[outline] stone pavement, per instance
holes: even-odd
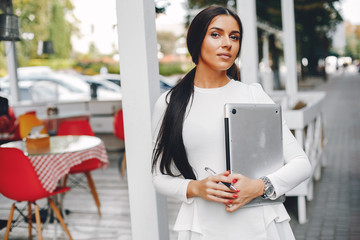
[[[317,80],[318,82],[313,90],[325,91],[327,95],[324,104],[325,134],[327,141],[325,148],[325,152],[327,159],[327,166],[322,169],[322,175],[320,180],[314,183],[314,199],[307,203],[307,211],[308,223],[301,225],[297,222],[296,199],[288,198],[286,202],[286,206],[292,218],[291,224],[297,240],[360,240],[360,123],[360,73],[354,72],[353,71],[331,75],[326,83],[318,84],[322,80]]]
[[[299,224],[297,220],[297,203],[295,197],[287,197],[285,205],[292,219],[290,223],[292,227],[297,240],[360,240],[360,121],[360,74],[354,71],[353,72],[341,73],[330,76],[326,82],[319,78],[311,78],[299,83],[299,91],[326,91],[326,97],[324,104],[325,137],[327,141],[324,153],[327,159],[327,166],[322,169],[321,179],[314,182],[314,199],[311,201],[307,201],[307,214],[308,222],[305,224]],[[177,239],[177,235],[172,229],[178,209],[179,203],[168,198],[170,233],[170,239]],[[109,141],[106,144],[108,148],[112,141]]]

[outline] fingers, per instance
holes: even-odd
[[[229,212],[233,212],[240,208],[241,207],[243,206],[239,204],[226,204],[226,211]]]
[[[211,176],[208,178],[212,181],[219,183],[219,182],[226,183],[234,184],[235,183],[239,180],[233,177],[230,177],[226,175],[227,173],[226,171],[224,174],[214,175],[216,176]]]
[[[230,205],[234,203],[236,199],[237,195],[235,198],[234,195],[234,194],[230,195],[226,196],[228,197],[217,196],[219,195],[210,195],[208,196],[208,200],[220,203],[227,205]]]

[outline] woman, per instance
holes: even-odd
[[[250,179],[238,173],[225,172],[225,149],[223,129],[224,103],[274,103],[258,84],[247,85],[238,81],[239,75],[234,62],[240,53],[243,31],[240,18],[226,7],[212,6],[200,12],[194,19],[189,28],[187,38],[188,49],[196,66],[171,90],[160,97],[155,105],[153,117],[154,144],[153,165],[153,183],[158,192],[183,201],[174,229],[179,232],[179,239],[244,239],[248,240],[267,239],[295,239],[289,224],[290,219],[282,203],[270,205],[242,208],[246,203],[259,196],[275,199],[291,189],[310,176],[311,167],[305,154],[284,122],[283,125],[283,139],[285,166],[262,179]],[[210,167],[220,174],[211,177],[203,168]],[[236,190],[231,190],[218,182],[233,183]],[[276,192],[267,192],[270,185]]]

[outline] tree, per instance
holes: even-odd
[[[51,11],[51,17],[49,27],[49,40],[53,41],[54,51],[54,57],[59,58],[69,58],[71,51],[72,47],[71,42],[71,34],[74,29],[71,24],[66,21],[65,14],[66,8],[64,8],[59,0],[54,0]]]
[[[71,15],[74,7],[71,2],[71,0],[13,0],[13,6],[14,12],[19,18],[20,32],[24,33],[29,32],[34,33],[34,38],[26,43],[24,39],[21,40],[18,50],[19,60],[21,63],[21,56],[29,55],[30,58],[38,58],[37,49],[39,41],[52,41],[55,52],[53,56],[55,58],[68,58],[71,51],[71,44],[70,39],[72,34],[77,31],[76,27],[66,20],[66,15]],[[26,45],[28,45],[29,52],[25,54]]]
[[[352,25],[350,23],[346,22],[346,43],[345,54],[346,56],[350,56],[353,59],[360,59],[360,26]]]

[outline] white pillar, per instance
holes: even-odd
[[[162,211],[157,212],[157,200],[156,193],[152,184],[151,169],[152,142],[151,125],[151,120],[152,108],[159,94],[159,82],[157,52],[157,44],[155,24],[155,8],[154,1],[144,0],[117,0],[117,16],[120,62],[121,81],[123,98],[122,103],[124,115],[125,141],[127,160],[127,170],[131,219],[132,239],[137,240],[150,239],[148,240],[168,239],[168,224],[166,212],[166,204],[162,206]]]
[[[256,6],[256,1],[252,0],[237,0],[237,12],[242,22],[244,31],[242,44],[241,55],[241,78],[242,82],[247,83],[254,83],[259,82],[258,71],[258,48],[257,29]]]
[[[7,62],[7,68],[9,76],[10,89],[10,93],[11,103],[13,105],[20,101],[19,100],[18,79],[17,76],[17,61],[16,56],[15,41],[5,41],[5,50]]]
[[[284,53],[285,63],[287,71],[286,78],[286,92],[288,96],[292,96],[296,94],[298,90],[297,77],[297,70],[296,51],[295,30],[295,26],[294,5],[293,0],[281,0],[282,23],[283,27],[284,39]]]

